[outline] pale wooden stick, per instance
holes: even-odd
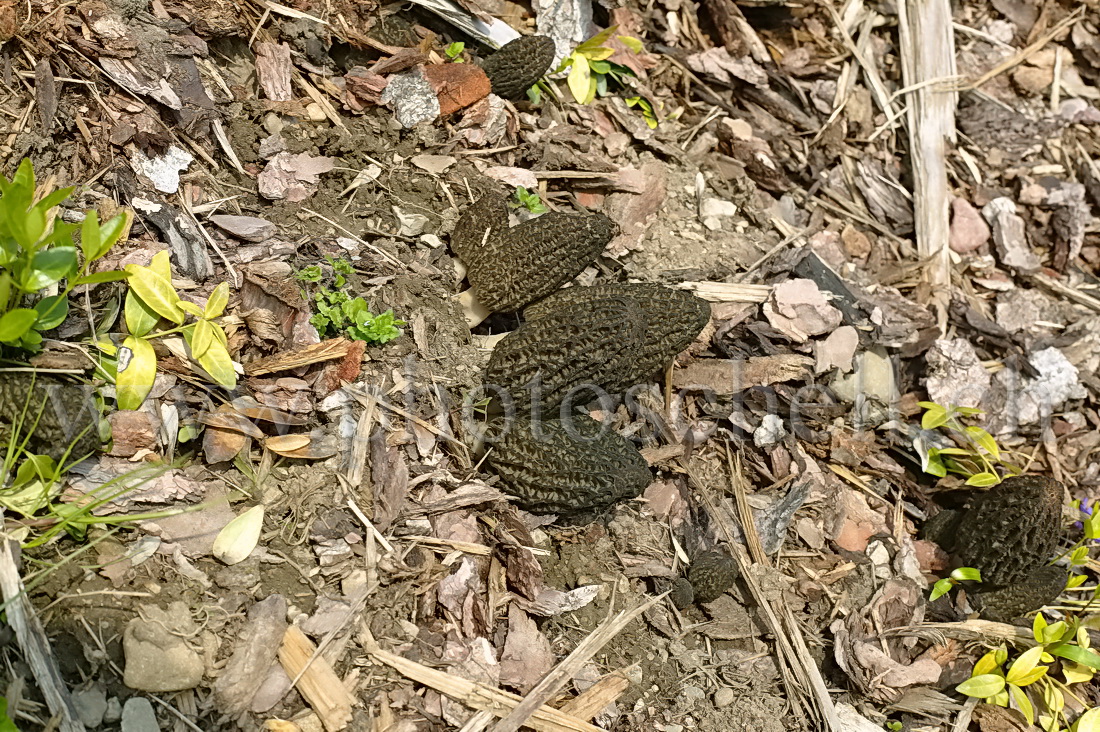
[[[666,592],[643,603],[631,610],[621,611],[615,616],[605,621],[591,633],[564,659],[539,682],[510,714],[493,727],[492,732],[517,732],[522,725],[527,724],[530,717],[573,678],[589,659],[620,632],[636,617],[664,598],[668,593]]]
[[[956,142],[955,112],[958,93],[929,82],[954,77],[956,73],[953,25],[949,0],[903,0],[898,3],[899,31],[903,79],[906,87],[913,89],[906,109],[914,184],[914,215],[916,239],[920,259],[928,263],[922,275],[941,333],[946,331],[950,291],[949,208],[951,199],[946,160],[948,147]]]
[[[406,677],[431,688],[473,709],[488,711],[498,717],[503,717],[518,706],[522,699],[518,696],[484,684],[468,680],[426,666],[384,650],[379,647],[364,622],[359,630],[359,639],[366,651],[373,659],[394,669]],[[599,728],[570,715],[547,706],[541,706],[526,720],[526,724],[539,732],[605,732]]]

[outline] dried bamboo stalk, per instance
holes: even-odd
[[[923,274],[924,300],[934,309],[941,332],[946,331],[950,291],[949,208],[951,195],[949,187],[946,160],[948,147],[956,142],[955,110],[957,105],[957,93],[941,84],[956,77],[955,50],[950,0],[904,0],[898,3],[899,31],[903,78],[910,97],[906,111],[914,185],[914,217],[917,247],[920,259],[929,263]]]

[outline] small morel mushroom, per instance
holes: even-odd
[[[553,40],[545,36],[532,35],[518,38],[506,44],[485,59],[481,66],[489,78],[493,93],[500,97],[508,99],[520,99],[525,95],[526,91],[547,73],[554,59],[555,47]]]
[[[29,436],[28,447],[33,452],[41,452],[59,461],[69,449],[69,459],[76,460],[93,452],[100,446],[99,431],[99,412],[95,403],[92,387],[60,381],[46,375],[0,371],[0,440],[6,445],[10,435],[8,431],[20,420],[18,440]]]
[[[1067,576],[1063,569],[1049,566],[1061,539],[1064,489],[1061,483],[1044,476],[1024,475],[1010,477],[990,489],[974,493],[961,510],[940,512],[924,526],[924,536],[940,544],[954,558],[957,565],[976,568],[981,572],[982,583],[966,589],[970,603],[988,620],[1009,621],[1052,602],[1065,587]]]
[[[726,554],[714,551],[710,551],[697,554],[688,571],[687,578],[693,590],[695,603],[709,603],[717,599],[729,589],[739,575],[738,567],[733,558]]]
[[[563,305],[542,318],[527,322],[501,340],[493,350],[486,372],[485,383],[495,389],[494,401],[506,413],[512,407],[522,414],[537,406],[541,417],[556,418],[558,408],[575,390],[578,405],[599,397],[590,388],[606,389],[608,383],[618,384],[627,380],[632,360],[644,336],[644,314],[629,298],[603,298],[597,307],[583,300]]]
[[[651,470],[633,443],[599,422],[585,415],[573,415],[565,420],[517,420],[495,446],[489,456],[489,465],[502,478],[505,491],[517,498],[516,504],[528,511],[569,515],[602,509],[617,501],[638,496],[652,480]]]
[[[592,311],[602,309],[604,300],[626,298],[635,304],[642,313],[644,321],[644,333],[640,342],[630,355],[630,362],[622,381],[606,381],[603,386],[613,393],[623,391],[650,378],[655,372],[664,368],[693,342],[710,320],[711,312],[709,303],[687,292],[649,283],[611,283],[588,287],[573,287],[560,290],[525,309],[524,316],[530,321],[538,320],[562,308],[585,302]]]
[[[458,220],[451,236],[451,249],[468,267],[478,258],[480,253],[486,250],[489,237],[493,237],[508,228],[508,219],[507,204],[504,197],[495,192],[488,192],[466,208]]]
[[[477,300],[490,312],[513,312],[550,294],[575,277],[599,255],[617,232],[617,226],[603,214],[576,214],[550,212],[512,228],[507,227],[506,204],[500,196],[489,194],[479,199],[465,211],[458,221],[451,239],[452,249],[466,264],[468,278]]]

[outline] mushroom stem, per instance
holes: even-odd
[[[459,304],[462,309],[464,318],[468,326],[472,329],[485,320],[492,313],[482,303],[478,301],[472,288],[459,294],[456,298]]]

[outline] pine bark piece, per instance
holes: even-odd
[[[649,283],[611,283],[589,287],[576,287],[560,290],[540,302],[528,307],[523,313],[529,321],[536,321],[565,308],[575,309],[585,303],[591,311],[599,311],[609,299],[626,298],[640,310],[644,323],[644,334],[637,348],[629,354],[629,367],[623,369],[622,380],[606,379],[602,383],[609,391],[620,392],[646,380],[667,365],[693,342],[710,320],[711,312],[709,303],[687,292]]]
[[[629,380],[631,360],[641,346],[645,331],[644,314],[633,301],[618,296],[600,299],[594,309],[592,302],[585,300],[563,305],[544,318],[528,322],[502,339],[493,350],[486,372],[485,383],[498,391],[491,395],[507,413],[511,407],[523,414],[535,409],[542,417],[558,417],[557,410],[575,390],[578,404],[600,396],[584,386],[591,385],[605,390]]]
[[[555,55],[555,45],[552,39],[545,36],[532,35],[518,38],[506,44],[484,60],[482,68],[490,79],[493,93],[500,97],[508,99],[522,99],[528,89],[548,72]]]
[[[530,512],[573,514],[602,509],[619,500],[637,497],[653,479],[650,469],[633,443],[604,425],[584,415],[576,415],[567,420],[547,420],[536,423],[526,420],[517,421],[495,446],[490,456],[491,467],[503,478],[505,491],[517,498],[516,504]]]

